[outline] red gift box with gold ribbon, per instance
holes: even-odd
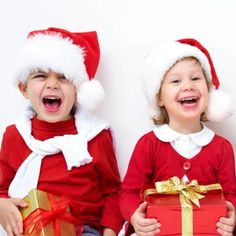
[[[161,232],[157,236],[169,236],[167,235],[176,236],[192,236],[190,235],[199,236],[210,236],[219,235],[216,231],[216,224],[220,217],[227,217],[227,206],[219,184],[203,185],[198,185],[196,179],[187,184],[180,181],[178,177],[173,177],[168,180],[155,183],[155,187],[149,187],[144,190],[142,199],[148,202],[148,207],[146,217],[151,218],[156,218],[161,224]]]
[[[25,208],[19,208],[23,219],[23,227],[24,229],[23,236],[76,236],[80,234],[79,229],[79,222],[76,218],[71,215],[70,208],[69,206],[71,202],[71,200],[63,196],[59,197],[36,189],[32,189],[29,193],[23,200],[29,205]]]

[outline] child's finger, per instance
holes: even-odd
[[[9,222],[9,227],[10,225],[11,230],[14,234],[12,235],[19,236],[21,235],[19,234],[23,233],[19,231],[19,228],[18,223],[21,222],[21,218],[20,220],[16,217],[15,216],[11,218]]]
[[[161,226],[159,222],[155,222],[153,223],[150,221],[149,221],[143,225],[145,225],[146,226],[142,226],[142,231],[147,233],[148,232],[156,231],[156,230],[160,228]]]
[[[152,218],[146,218],[142,220],[143,221],[139,223],[143,226],[158,225],[156,226],[160,227],[160,223],[156,220],[158,219]]]
[[[231,218],[229,218],[221,217],[218,223],[217,222],[217,226],[218,224],[221,225],[225,225],[233,227],[235,223],[235,220]]]
[[[20,234],[24,233],[23,232],[23,225],[22,220],[21,220],[17,222],[17,227]]]
[[[221,228],[217,228],[217,231],[220,235],[225,236],[233,236],[232,232],[228,232],[220,229]]]
[[[12,203],[17,206],[22,207],[26,207],[27,205],[27,204],[23,199],[17,198],[11,198]]]
[[[233,227],[230,225],[228,225],[220,223],[218,225],[217,223],[217,228],[222,231],[224,232],[231,233],[232,235]]]
[[[7,234],[7,236],[14,236],[12,228],[10,225],[7,225],[5,228],[5,230]]]
[[[23,228],[22,217],[20,212],[16,207],[16,211],[14,211],[14,213],[10,218],[10,223],[12,230],[13,231],[15,236],[20,236],[23,232]],[[12,203],[16,206],[22,205],[23,207],[26,203],[21,199],[16,198],[12,199],[11,198]]]
[[[145,213],[148,205],[147,202],[144,202],[140,204],[137,210],[137,212],[141,213]]]
[[[16,213],[16,222],[15,220],[16,224],[19,234],[22,234],[23,232],[23,226],[22,217],[19,211]]]

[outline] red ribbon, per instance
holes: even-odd
[[[68,206],[70,205],[71,201],[71,200],[64,197],[63,196],[58,200],[52,195],[48,194],[47,196],[51,206],[51,210],[49,211],[39,208],[35,209],[23,222],[25,234],[23,235],[32,235],[34,232],[34,236],[38,236],[43,228],[44,227],[50,223],[53,223],[54,235],[55,236],[61,236],[59,220],[62,220],[69,223],[74,224],[75,228],[79,227],[79,220],[72,216],[70,212],[68,212]],[[80,227],[79,234],[81,233],[82,229],[82,227]],[[75,231],[78,233],[78,230]]]

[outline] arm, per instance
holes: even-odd
[[[3,136],[1,148],[0,153],[0,197],[8,197],[8,190],[9,186],[13,179],[15,175],[17,170],[20,166],[24,160],[31,152],[31,151],[27,146],[14,125],[10,125],[6,130]]]
[[[104,228],[104,235],[112,235],[113,233],[118,234],[122,227],[123,223],[123,219],[120,212],[119,203],[119,197],[121,182],[118,168],[116,158],[114,153],[112,139],[110,131],[104,130],[95,138],[92,146],[94,150],[90,150],[91,154],[94,158],[96,168],[99,174],[104,201],[104,206],[101,220],[99,221]]]
[[[224,195],[227,201],[228,211],[228,213],[227,217],[224,217],[220,218],[219,222],[217,222],[217,230],[220,234],[224,236],[231,235],[235,228],[236,220],[235,214],[236,200],[236,187],[235,166],[235,161],[234,156],[233,149],[230,143],[226,140],[225,141],[221,146],[220,153],[220,159],[219,163],[220,163],[218,174],[218,178],[221,185],[223,189]]]
[[[9,236],[14,236],[12,235],[18,236],[23,233],[23,229],[22,218],[18,207],[26,207],[27,205],[22,199],[16,198],[8,198],[8,188],[15,174],[15,170],[9,163],[10,157],[9,155],[16,157],[16,153],[14,153],[15,149],[9,141],[10,139],[8,132],[5,132],[3,137],[0,154],[0,223],[3,227]]]
[[[126,220],[129,221],[131,217],[141,202],[140,195],[141,190],[145,184],[152,182],[153,170],[153,163],[152,142],[148,138],[144,137],[138,141],[135,147],[130,160],[127,171],[122,184],[122,188],[121,192],[120,203],[121,211]]]
[[[141,190],[145,184],[153,182],[154,156],[155,156],[154,152],[156,145],[151,138],[147,134],[140,139],[136,145],[130,160],[127,172],[123,181],[121,194],[120,201],[120,205],[122,213],[126,220],[130,223],[128,226],[128,233],[132,233],[134,229],[137,234],[141,234],[146,231],[151,231],[151,233],[155,232],[160,226],[155,219],[145,219],[145,214],[147,205],[144,203],[140,205],[141,202],[140,195]],[[133,229],[131,226],[132,223]]]
[[[0,153],[0,197],[8,198],[8,189],[10,184],[14,177],[16,172],[12,166],[10,164],[10,155],[14,154],[14,148],[11,143],[10,145],[8,132],[5,132],[3,136]]]
[[[218,180],[222,187],[224,195],[227,201],[230,201],[234,206],[235,209],[236,207],[236,186],[235,165],[235,161],[234,154],[232,146],[229,141],[225,140],[219,145],[219,149],[218,162],[219,163],[217,172],[217,176]]]

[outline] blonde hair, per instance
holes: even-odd
[[[155,98],[156,102],[156,106],[158,106],[159,110],[158,114],[156,114],[152,117],[153,123],[157,125],[168,124],[169,122],[169,117],[167,112],[164,106],[159,106],[158,103],[160,96],[160,94],[162,86],[163,80],[162,80],[159,91],[156,93]],[[169,70],[165,73],[164,78],[165,78],[166,73],[172,68],[180,61],[187,58],[193,59],[198,63],[201,65],[201,64],[197,58],[193,57],[184,57],[179,60],[169,68]],[[208,121],[208,118],[206,116],[205,112],[204,112],[201,114],[200,121],[204,122]],[[206,80],[207,86],[209,91],[210,86],[210,82],[207,78],[206,73],[202,67],[202,69],[203,73]]]

